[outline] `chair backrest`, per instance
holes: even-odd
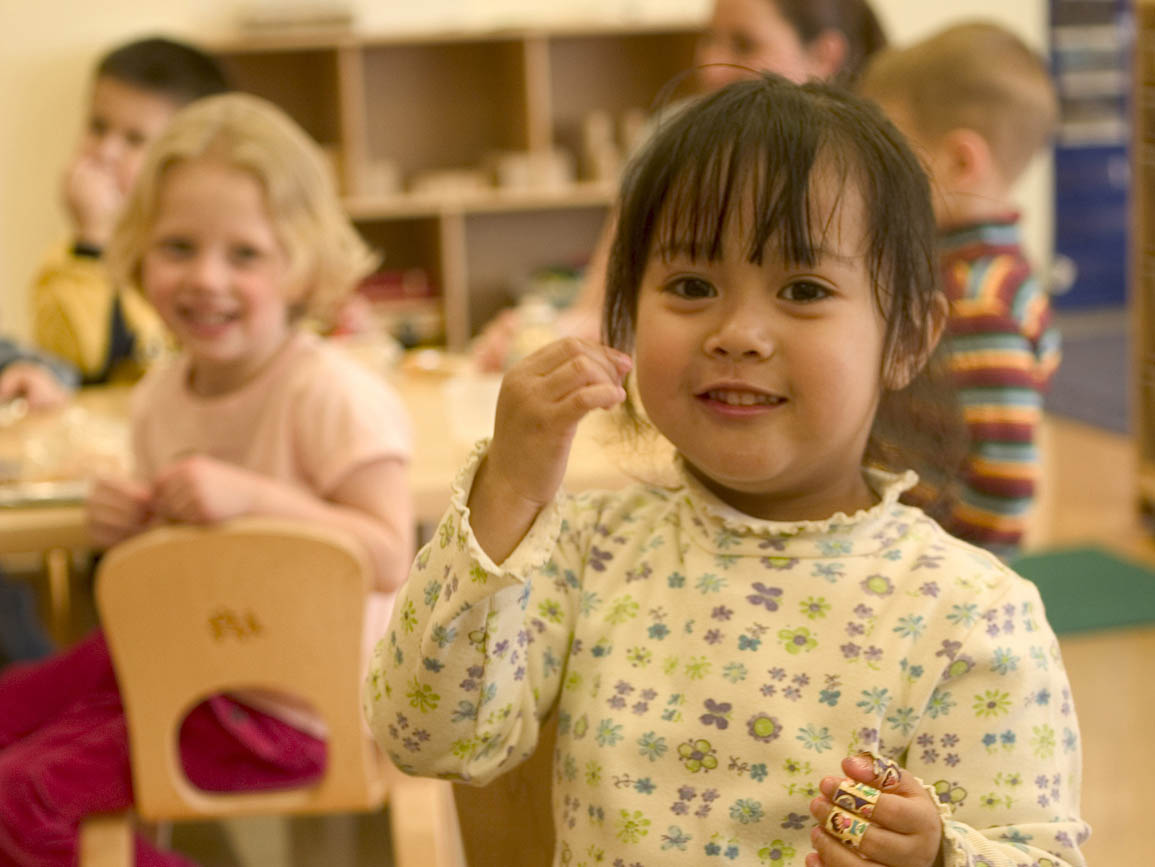
[[[362,634],[370,571],[361,548],[339,533],[284,521],[245,519],[212,528],[173,527],[154,530],[114,547],[102,559],[97,575],[96,598],[119,682],[127,718],[137,813],[148,820],[183,819],[249,814],[342,812],[375,808],[383,802],[385,785],[380,761],[361,724]],[[233,689],[268,688],[305,700],[320,713],[328,730],[326,772],[315,786],[258,793],[208,793],[193,786],[184,775],[178,752],[179,727],[190,709],[209,696]]]

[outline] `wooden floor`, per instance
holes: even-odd
[[[1094,830],[1084,849],[1088,864],[1098,867],[1155,864],[1150,807],[1150,778],[1155,765],[1155,726],[1155,626],[1066,637],[1060,642],[1080,719],[1084,745],[1083,814]],[[1084,424],[1051,418],[1045,430],[1045,483],[1032,548],[1094,543],[1127,557],[1155,566],[1155,544],[1150,533],[1140,525],[1135,508],[1135,451],[1129,439]]]

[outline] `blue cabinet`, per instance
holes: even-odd
[[[1060,101],[1060,121],[1055,150],[1055,254],[1075,263],[1074,282],[1052,300],[1059,309],[1123,307],[1127,299],[1130,171],[1128,144],[1131,135],[1129,118],[1131,21],[1129,0],[1051,0],[1051,62]]]

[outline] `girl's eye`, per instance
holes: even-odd
[[[807,303],[819,301],[830,296],[832,292],[827,286],[811,281],[798,281],[788,285],[781,290],[780,295],[784,300],[800,303]]]
[[[260,258],[261,254],[257,248],[250,246],[237,246],[231,252],[231,256],[234,262],[238,264],[251,264]]]
[[[167,256],[172,257],[181,257],[189,255],[193,250],[193,244],[185,239],[177,238],[167,238],[159,241],[156,246],[158,250]]]
[[[715,288],[707,281],[700,278],[690,277],[681,277],[673,280],[666,284],[665,291],[679,298],[690,300],[695,300],[713,297],[716,293]]]

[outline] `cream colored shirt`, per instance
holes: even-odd
[[[671,490],[638,485],[620,492],[557,497],[503,564],[494,564],[473,537],[466,504],[478,456],[457,480],[451,507],[415,565],[372,664],[366,708],[377,742],[408,772],[483,783],[523,761],[535,748],[541,720],[555,707],[559,722],[552,783],[557,865],[771,864],[800,866],[811,849],[809,803],[822,776],[839,774],[841,757],[866,749],[896,758],[932,791],[943,818],[946,867],[1031,867],[1085,864],[1078,847],[1089,831],[1079,816],[1081,750],[1076,717],[1057,645],[1035,588],[988,554],[950,537],[924,514],[897,501],[914,476],[869,475],[881,502],[868,510],[815,522],[781,523],[753,519],[723,504],[686,473]]]

